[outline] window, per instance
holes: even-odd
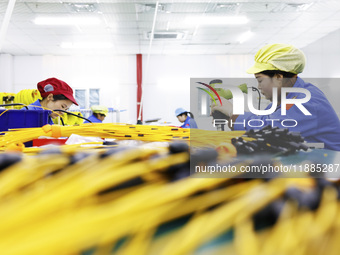
[[[86,90],[84,89],[76,89],[75,92],[75,98],[81,109],[85,109],[86,107]]]
[[[75,98],[76,100],[79,105],[80,109],[87,109],[91,107],[93,105],[99,105],[100,103],[100,89],[75,89]]]
[[[90,89],[89,92],[89,106],[91,107],[93,105],[98,105],[100,104],[99,95],[99,89]]]

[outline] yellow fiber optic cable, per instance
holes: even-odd
[[[28,214],[28,216],[26,215],[28,218],[29,216]],[[47,190],[47,192],[48,192],[48,191]]]
[[[70,161],[68,156],[60,156],[57,158],[50,155],[37,159],[35,158],[30,158],[20,162],[8,168],[0,173],[0,183],[1,187],[0,192],[0,198],[11,192],[19,190],[23,187],[38,180],[39,179],[53,172],[66,166]],[[33,167],[37,165],[38,160],[41,161],[39,168]],[[38,170],[42,169],[42,171]]]
[[[191,221],[180,230],[182,232],[181,236],[188,236],[195,233],[194,238],[186,239],[181,241],[176,237],[170,242],[168,244],[160,254],[169,254],[171,250],[173,254],[187,254],[194,251],[203,241],[217,236],[227,230],[231,227],[236,217],[239,217],[239,220],[245,219],[282,194],[286,188],[287,182],[283,179],[272,180],[271,183],[259,185],[254,191],[239,199],[226,204],[211,212],[204,213],[198,218]],[[192,232],[192,230],[197,228],[197,225],[206,230],[204,232]],[[172,248],[176,246],[176,251]],[[209,222],[209,225],[204,223]]]
[[[45,205],[54,201],[57,199],[61,199],[66,195],[70,197],[75,197],[72,199],[79,199],[82,197],[98,191],[101,189],[114,185],[114,182],[118,183],[128,179],[132,177],[142,173],[148,169],[152,165],[148,164],[143,167],[143,165],[138,163],[133,164],[135,165],[128,166],[122,169],[124,173],[123,177],[119,172],[109,172],[104,176],[97,176],[95,180],[90,174],[87,180],[83,178],[75,180],[67,186],[64,182],[63,187],[58,193],[54,192],[49,193],[46,189],[47,194],[39,199],[40,200],[35,199],[34,203],[37,209],[34,208],[32,203],[30,215],[28,212],[22,213],[22,211],[16,212],[16,224],[22,223],[18,219],[22,216],[18,216],[21,214],[26,217],[26,220],[30,220],[37,216],[36,214],[39,206]],[[12,223],[9,219],[5,224],[2,225],[2,229],[7,229],[5,228]],[[157,160],[158,162],[162,162],[166,165],[163,166],[169,165],[169,162],[177,162],[174,160],[167,162],[164,160]],[[138,164],[142,171],[133,171]],[[6,218],[6,209],[0,213]],[[79,191],[76,193],[69,193],[76,188]],[[91,186],[83,187],[87,183],[91,183]],[[95,174],[95,171],[89,173]],[[187,158],[185,157],[182,159],[187,160]],[[182,162],[181,158],[178,162]],[[56,210],[51,208],[50,210]],[[128,174],[130,171],[130,175]],[[50,184],[50,186],[54,186]],[[12,217],[13,215],[9,216]]]
[[[311,230],[307,233],[308,239],[312,240],[318,237],[319,236],[323,236],[324,232],[325,233],[331,228],[333,223],[334,223],[339,212],[338,211],[337,192],[334,188],[328,187],[327,186],[323,192],[321,202],[315,214],[315,216]]]
[[[223,253],[264,255],[275,254],[303,255],[330,254],[339,246],[336,238],[340,236],[339,204],[336,189],[325,187],[318,210],[314,211],[298,208],[295,203],[287,202],[276,223],[260,231],[255,231],[252,220],[254,214],[279,197],[291,186],[296,187],[307,192],[317,187],[314,179],[272,179],[265,182],[259,179],[245,181],[225,178],[195,178],[195,176],[170,181],[169,176],[176,168],[180,171],[183,164],[188,164],[189,152],[170,154],[167,147],[137,146],[133,148],[120,148],[120,145],[114,145],[114,149],[105,148],[101,143],[89,143],[93,148],[82,147],[82,145],[68,145],[60,146],[60,154],[37,154],[42,148],[25,148],[22,160],[8,167],[0,172],[0,198],[1,235],[0,250],[6,251],[6,255],[67,254],[81,254],[88,249],[97,247],[95,255],[159,254],[191,254],[206,242],[233,228],[235,232],[233,245],[224,245],[211,249],[210,254],[219,255]],[[15,137],[16,132],[22,136],[37,132],[43,132],[49,136],[70,134],[75,131],[86,135],[112,138],[116,136],[122,139],[127,134],[128,138],[142,137],[149,141],[163,139],[169,142],[169,137],[177,137],[181,140],[191,141],[193,132],[153,126],[90,124],[82,125],[83,131],[76,127],[64,127],[53,129],[50,125],[44,128],[12,131],[6,132],[4,144]],[[160,226],[185,216],[190,218],[186,224],[159,239],[154,237],[155,232]],[[213,138],[228,139],[240,134],[231,132],[227,134],[216,134]],[[126,238],[126,242],[113,254],[111,250],[121,238]],[[217,145],[210,138],[196,146],[209,143],[212,147]],[[242,165],[252,164],[252,160],[245,160],[236,165],[237,169]],[[74,163],[79,153],[85,152],[87,156]]]
[[[123,140],[129,140],[158,141],[189,140],[190,132],[183,129],[174,129],[171,127],[156,127],[160,131],[156,133],[152,126],[142,127],[139,125],[134,125],[136,126],[121,124],[120,125],[107,123],[103,124],[95,124],[85,124],[77,126],[68,126],[46,125],[41,128],[12,129],[11,131],[3,132],[6,134],[0,137],[0,147],[11,143],[20,142],[28,142],[41,136],[58,137],[68,137],[72,134],[76,134],[84,136],[95,136],[103,138],[113,138]],[[143,131],[149,131],[151,134],[144,134]]]
[[[286,250],[290,250],[290,247],[285,247],[285,245],[293,245],[289,241],[294,236],[294,220],[292,220],[297,212],[297,207],[296,203],[291,202],[287,202],[284,207],[277,222],[268,236],[267,241],[263,244],[263,248],[259,254],[264,255],[274,254],[278,250],[282,250],[283,248]]]
[[[254,229],[253,222],[251,218],[249,218],[235,224],[234,231],[235,235],[234,238],[234,242],[236,249],[238,255],[259,255],[259,249],[260,249],[259,245],[259,241],[257,237]]]

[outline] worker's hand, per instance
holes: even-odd
[[[216,105],[213,101],[211,104],[211,113],[213,113],[215,111],[219,111],[224,114],[230,117],[233,115],[233,105],[230,101],[225,99],[226,98],[221,97],[222,105],[222,106],[217,98],[215,98],[216,102]]]

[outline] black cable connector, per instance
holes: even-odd
[[[85,120],[91,123],[93,122],[88,119],[84,117],[78,115],[71,112],[70,112],[63,110],[57,109],[52,111],[54,111],[54,112],[58,111],[59,112],[63,112],[77,117]],[[62,125],[63,124],[64,126],[64,123],[61,116]]]
[[[308,146],[304,143],[304,139],[299,132],[289,132],[289,129],[285,128],[273,127],[268,125],[259,130],[252,129],[247,131],[244,136],[254,138],[257,140],[248,142],[243,140],[243,138],[234,138],[231,140],[232,144],[236,147],[238,154],[245,154],[268,153],[274,153],[280,155],[286,155],[294,153],[299,150],[308,151]]]
[[[26,108],[27,110],[28,108],[25,104],[19,103],[13,103],[11,104],[1,104],[0,107],[15,106],[22,106]]]

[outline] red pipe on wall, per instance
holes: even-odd
[[[137,123],[143,121],[143,112],[142,114],[143,109],[140,111],[142,95],[142,54],[136,54],[136,61],[137,79]],[[139,117],[139,113],[141,113],[140,115]]]

